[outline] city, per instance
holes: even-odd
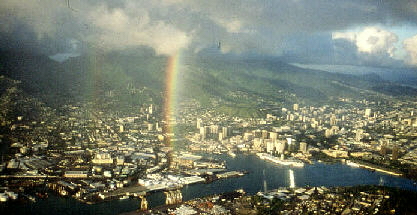
[[[417,214],[417,3],[411,0],[383,1],[361,0],[317,1],[299,0],[191,0],[89,0],[27,0],[23,1],[3,0],[0,9],[0,214],[84,214],[88,215],[203,214]]]
[[[417,171],[416,141],[417,131],[416,101],[394,99],[384,96],[382,101],[352,100],[345,98],[337,98],[338,105],[327,105],[318,107],[293,104],[287,108],[270,106],[264,118],[250,118],[232,117],[201,107],[193,100],[181,103],[179,113],[171,116],[168,122],[163,119],[161,111],[163,108],[151,103],[138,108],[135,113],[123,114],[118,112],[93,110],[94,104],[65,105],[59,110],[51,110],[38,103],[41,111],[37,120],[30,120],[23,116],[18,116],[14,119],[1,121],[11,132],[1,138],[11,142],[7,161],[2,163],[2,187],[6,188],[1,195],[1,201],[15,201],[20,198],[32,201],[48,197],[48,189],[61,196],[69,196],[85,203],[90,204],[117,199],[136,198],[140,200],[140,210],[148,210],[147,194],[155,192],[164,192],[166,205],[176,205],[182,202],[181,188],[196,183],[211,183],[215,180],[226,180],[230,177],[242,177],[248,173],[244,168],[240,171],[231,171],[227,169],[228,164],[223,160],[209,156],[223,154],[233,158],[240,154],[252,154],[275,165],[299,168],[319,162],[341,162],[354,168],[364,168],[390,175],[415,179]],[[272,200],[277,195],[285,200],[290,192],[305,194],[306,188],[295,188],[293,174],[292,181],[288,186],[292,191],[282,191],[266,190],[256,195],[263,199]],[[167,133],[165,128],[169,125],[179,133]],[[296,195],[305,204],[314,204],[303,201],[309,197],[304,195]],[[311,195],[316,189],[309,189],[307,195]],[[338,210],[351,210],[342,207]],[[353,206],[352,210],[359,210]],[[378,200],[379,204],[384,197]]]

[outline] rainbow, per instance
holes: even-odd
[[[173,129],[172,120],[174,114],[176,110],[177,95],[178,77],[178,73],[180,69],[181,61],[181,53],[179,50],[177,53],[169,57],[167,63],[165,80],[164,111],[165,129],[165,133],[168,134],[166,144],[168,146],[172,146],[169,136],[173,133]]]

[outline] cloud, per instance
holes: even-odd
[[[143,10],[136,11],[139,15],[133,16],[128,14],[129,11],[123,10],[119,8],[115,9],[110,9],[103,6],[89,13],[88,19],[97,29],[93,36],[94,40],[92,42],[97,45],[104,44],[100,47],[114,49],[122,49],[134,46],[148,46],[154,48],[157,54],[173,54],[182,48],[186,48],[190,42],[191,36],[171,25],[159,20],[152,20],[147,11]]]
[[[61,63],[73,57],[77,57],[81,55],[78,53],[60,53],[56,54],[48,57],[53,60]]]
[[[192,38],[191,32],[186,32],[181,30],[171,23],[170,20],[160,16],[159,12],[164,8],[163,6],[177,3],[181,1],[161,1],[154,4],[144,1],[136,1],[134,4],[129,1],[91,1],[87,2],[74,0],[71,1],[71,8],[68,7],[65,1],[45,0],[46,1],[28,0],[24,2],[9,0],[5,0],[0,6],[0,20],[0,32],[16,38],[16,42],[20,44],[27,33],[16,34],[22,26],[32,28],[25,31],[33,31],[36,36],[30,43],[39,42],[46,38],[61,47],[58,49],[65,49],[67,38],[75,38],[82,42],[90,44],[103,50],[108,50],[121,49],[140,46],[147,46],[153,48],[157,54],[171,55],[180,49],[187,48]]]
[[[398,36],[391,32],[384,30],[380,28],[371,26],[372,27],[365,27],[362,31],[358,32],[334,32],[332,36],[334,40],[343,39],[351,42],[356,45],[358,52],[369,54],[380,54],[384,55],[387,54],[391,57],[393,57],[395,49],[395,45],[398,41]]]
[[[81,55],[80,50],[80,43],[78,40],[74,39],[70,39],[68,40],[67,41],[66,46],[63,52],[57,53],[53,55],[50,55],[49,58],[56,61],[61,63],[71,58],[80,56]]]
[[[19,1],[9,0],[2,0],[0,7],[0,16],[1,22],[0,28],[2,32],[7,32],[14,31],[17,26],[14,26],[18,23],[23,23],[28,26],[31,26],[37,34],[38,39],[45,35],[51,35],[56,34],[58,30],[66,26],[58,26],[63,23],[61,23],[69,13],[68,11],[60,9],[59,1],[51,0],[35,1],[37,0],[28,0],[23,2]],[[56,19],[59,17],[60,20]]]
[[[398,36],[394,33],[375,26],[368,26],[359,31],[351,32],[333,32],[332,37],[334,44],[335,55],[338,61],[342,61],[349,62],[349,64],[366,65],[391,66],[398,65],[399,61],[394,58],[395,57],[396,45],[399,41]]]
[[[209,0],[151,0],[91,0],[87,1],[77,0],[69,0],[73,10],[67,7],[66,1],[46,0],[27,0],[23,1],[3,0],[0,6],[0,32],[14,38],[16,43],[27,42],[27,32],[32,31],[35,37],[31,43],[40,42],[63,47],[52,50],[49,54],[61,53],[68,38],[75,38],[83,43],[87,43],[105,50],[121,49],[139,46],[151,47],[159,54],[169,55],[181,49],[200,50],[215,46],[221,40],[221,52],[226,53],[251,53],[279,55],[285,52],[289,38],[293,35],[303,35],[307,37],[318,34],[343,31],[353,26],[396,25],[417,22],[417,7],[413,0],[381,1],[376,5],[374,0],[299,0],[295,1],[283,0]],[[358,32],[351,35],[343,35],[345,40],[354,42],[359,52],[365,55],[373,55],[385,53],[392,55],[394,49],[391,45],[395,39],[395,35],[376,29],[368,29],[368,31]],[[320,43],[328,44],[332,40],[326,39]],[[298,48],[308,48],[309,44]],[[306,50],[305,55],[313,54]]]
[[[406,51],[408,55],[407,61],[406,62],[411,65],[417,66],[417,35],[414,36],[410,38],[405,39],[403,43],[403,46]]]

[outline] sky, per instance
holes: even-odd
[[[0,7],[0,49],[24,49],[46,54],[59,61],[82,54],[89,47],[95,47],[105,52],[140,47],[152,48],[157,55],[173,55],[181,50],[193,53],[200,53],[216,47],[221,42],[220,52],[224,54],[271,56],[278,56],[293,62],[304,63],[362,65],[371,66],[398,67],[417,67],[417,1],[413,0],[238,0],[70,0],[2,0]]]

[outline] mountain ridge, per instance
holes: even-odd
[[[358,99],[369,96],[417,96],[417,90],[399,85],[382,79],[376,75],[366,75],[358,76],[347,74],[334,73],[297,67],[278,60],[268,59],[255,59],[221,58],[221,56],[203,56],[195,55],[185,59],[178,76],[179,81],[178,92],[180,98],[195,99],[205,106],[211,106],[214,100],[218,100],[220,105],[219,110],[228,109],[228,113],[233,114],[232,107],[249,109],[253,109],[254,115],[259,115],[258,110],[264,105],[272,103],[286,105],[294,103],[306,103],[316,104],[328,102],[339,97]],[[122,52],[116,52],[105,54],[99,54],[95,53],[72,58],[62,63],[55,62],[46,56],[1,51],[0,57],[0,74],[21,81],[25,91],[35,96],[42,97],[45,103],[52,105],[78,101],[87,101],[93,99],[105,99],[112,96],[120,105],[133,106],[149,101],[162,104],[165,87],[165,69],[167,65],[167,58],[163,56],[126,54]]]

